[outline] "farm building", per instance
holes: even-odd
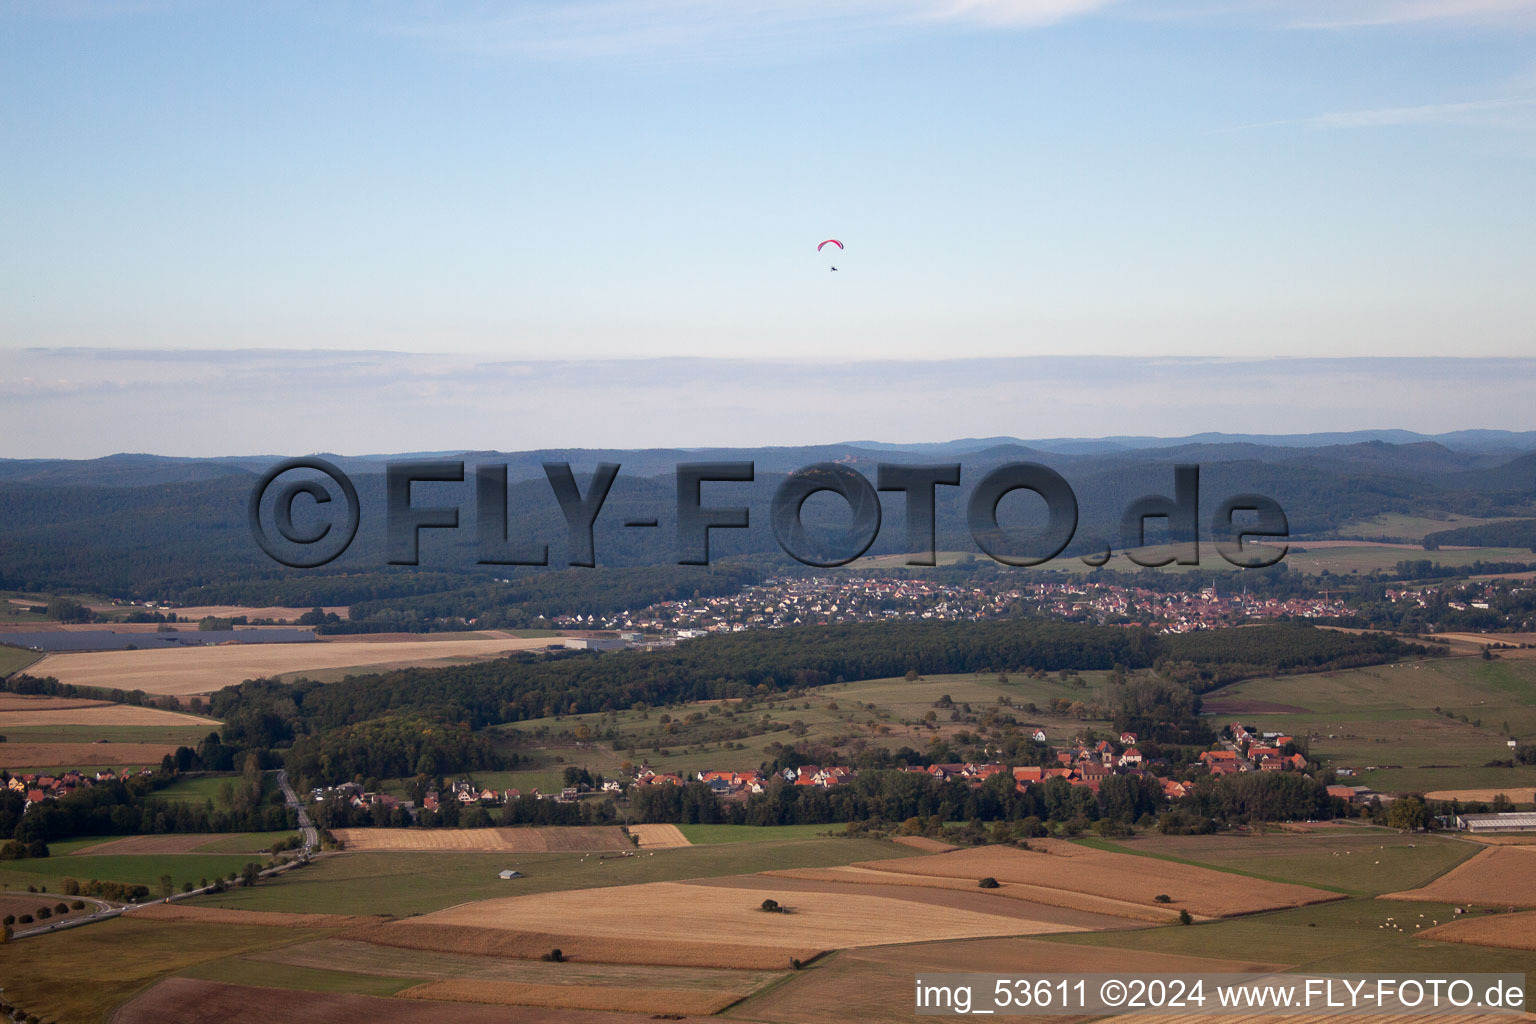
[[[1536,830],[1536,812],[1509,812],[1507,813],[1465,814],[1457,815],[1457,828],[1476,833],[1511,832]]]
[[[513,869],[507,869],[500,872],[498,877],[503,880],[510,880],[524,877],[521,872]]]

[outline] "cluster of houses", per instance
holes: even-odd
[[[28,809],[35,804],[64,797],[80,789],[89,788],[95,784],[123,780],[134,777],[150,777],[153,771],[148,768],[119,770],[105,769],[92,773],[70,770],[57,775],[29,773],[11,775],[6,781],[7,790],[24,795]]]
[[[1103,739],[1094,743],[1079,742],[1054,752],[1055,765],[1011,767],[1001,763],[956,763],[906,767],[903,771],[924,775],[942,782],[957,781],[978,787],[997,774],[1010,774],[1021,793],[1027,786],[1059,778],[1074,786],[1084,786],[1096,793],[1104,779],[1116,774],[1147,775],[1158,780],[1166,797],[1172,801],[1188,794],[1188,784],[1157,774],[1153,769],[1167,766],[1166,760],[1148,761],[1137,747],[1134,733],[1121,733],[1118,744]],[[636,785],[682,785],[695,780],[705,783],[721,797],[742,799],[765,790],[774,777],[759,771],[700,771],[696,776],[657,772],[642,766],[635,779]],[[777,773],[786,783],[798,786],[834,787],[856,778],[857,770],[843,766],[823,767],[815,765],[784,769]],[[1042,730],[1033,734],[1038,743],[1046,740]]]
[[[1281,598],[1237,593],[1220,594],[1214,583],[1198,593],[1167,593],[1145,588],[1080,580],[1020,584],[1011,578],[954,584],[916,578],[864,575],[773,578],[730,594],[664,602],[611,615],[556,616],[551,623],[563,628],[637,631],[637,636],[667,635],[673,641],[711,633],[808,624],[841,624],[902,618],[971,621],[1014,615],[1021,604],[1039,613],[1068,619],[1143,624],[1169,633],[1220,627],[1254,618],[1332,618],[1350,613],[1343,601],[1327,596]]]
[[[1306,770],[1308,760],[1301,754],[1284,755],[1283,751],[1286,746],[1294,743],[1294,737],[1275,732],[1256,734],[1241,723],[1231,723],[1229,729],[1236,749],[1205,752],[1202,757],[1214,774],[1231,774],[1253,770],[1267,771]],[[1246,756],[1241,752],[1246,748]]]

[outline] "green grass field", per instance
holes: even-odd
[[[833,866],[861,860],[908,856],[916,852],[890,842],[846,839],[800,839],[769,843],[726,843],[642,853],[634,857],[603,860],[578,854],[493,854],[347,853],[324,856],[311,865],[254,887],[195,899],[196,905],[293,912],[402,915],[424,913],[468,901],[518,894],[758,872],[769,868]],[[511,883],[498,879],[497,872],[510,866],[522,871],[526,877]]]
[[[758,842],[811,839],[828,834],[842,832],[844,825],[797,825],[775,826],[725,825],[703,825],[696,824],[677,826],[691,844],[704,846],[727,843]]]
[[[0,679],[26,668],[42,658],[40,653],[17,647],[0,645]],[[16,621],[8,617],[0,621]]]
[[[263,859],[253,855],[191,853],[168,855],[95,855],[65,856],[68,850],[59,850],[67,844],[50,845],[50,857],[0,862],[0,886],[10,889],[24,889],[29,885],[47,885],[54,891],[64,877],[71,877],[83,883],[92,879],[147,885],[155,892],[161,875],[170,874],[178,891],[187,880],[197,884],[203,878],[211,879],[240,871],[246,863]]]
[[[1393,538],[1408,542],[1419,542],[1430,533],[1476,525],[1514,521],[1508,517],[1488,518],[1449,513],[1438,517],[1389,513],[1351,522],[1332,531],[1332,535],[1345,539],[1366,538]]]

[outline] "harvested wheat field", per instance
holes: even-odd
[[[668,824],[642,824],[627,826],[628,832],[637,839],[640,848],[647,849],[682,848],[692,845],[677,826]]]
[[[379,922],[378,918],[363,916],[294,913],[229,909],[178,904],[155,903],[141,906],[129,911],[134,918],[204,924],[247,925],[293,928],[322,928],[352,927]]]
[[[1421,932],[1416,938],[1513,949],[1536,951],[1536,911],[1512,914],[1479,915],[1461,918]]]
[[[898,844],[931,853],[940,853],[954,851],[960,847],[934,839],[918,836],[895,836],[892,840]]]
[[[895,870],[877,870],[856,866],[835,866],[826,868],[782,869],[763,872],[768,876],[784,879],[884,886],[899,890],[976,892],[994,898],[1007,899],[1045,907],[1065,909],[1138,921],[1165,923],[1177,919],[1180,908],[1169,905],[1146,905],[1092,894],[1023,883],[1001,882],[996,889],[981,890],[978,885],[979,879],[903,873]]]
[[[1433,791],[1425,794],[1425,799],[1434,800],[1491,803],[1500,793],[1515,803],[1536,803],[1536,787],[1509,787],[1500,789],[1474,789]]]
[[[1344,898],[1338,894],[1299,885],[1272,882],[1189,865],[1094,849],[1054,840],[1036,840],[1028,851],[1004,847],[982,847],[918,858],[864,862],[853,866],[879,871],[974,880],[988,876],[1008,882],[1107,898],[1140,906],[1159,908],[1154,898],[1162,893],[1172,897],[1171,910],[1186,909],[1197,916],[1220,917],[1271,909],[1294,907]]]
[[[607,888],[550,892],[475,902],[415,918],[421,923],[532,930],[618,940],[644,934],[648,943],[662,944],[705,937],[723,942],[792,949],[822,949],[946,938],[1032,934],[1070,929],[1004,915],[937,907],[915,916],[903,901],[872,895],[693,886],[672,881]],[[765,898],[775,899],[792,912],[766,914],[759,907]]]
[[[1487,906],[1536,907],[1536,846],[1492,846],[1421,888],[1382,895],[1381,899],[1417,900]]]
[[[344,641],[267,644],[232,644],[159,650],[130,650],[50,654],[30,668],[31,673],[78,685],[140,690],[153,694],[186,695],[203,694],[250,679],[300,672],[345,669],[364,671],[491,659],[513,652],[543,647],[548,640],[519,638],[434,640],[415,640],[386,643],[349,640]]]
[[[738,996],[715,992],[641,987],[579,986],[466,979],[428,981],[396,993],[399,998],[439,1000],[509,1006],[526,1006],[659,1014],[676,1013],[706,1015],[717,1013],[738,1000]]]
[[[939,906],[1033,921],[1063,932],[1130,928],[1138,926],[1123,915],[1114,915],[1030,901],[1013,891],[1016,887],[1004,885],[997,889],[982,889],[967,881],[955,879],[932,879],[940,885],[904,884],[883,884],[879,878],[885,873],[865,872],[861,876],[797,877],[793,869],[759,874],[690,879],[683,884],[698,886],[802,892],[842,893],[872,896],[915,905],[910,912],[923,913],[917,906]],[[1138,915],[1137,920],[1155,919]],[[816,869],[806,869],[807,876]]]
[[[0,744],[0,768],[13,770],[64,767],[105,766],[158,766],[166,754],[174,754],[176,745],[172,743],[47,743],[7,742]]]
[[[39,710],[54,711],[103,706],[109,703],[104,701],[44,696],[22,695],[0,692],[0,714],[16,711]]]
[[[18,706],[17,700],[0,704],[0,731],[9,726],[216,726],[220,724],[213,719],[154,708],[104,702],[64,701],[65,706]]]
[[[633,929],[627,938],[591,937],[565,931],[546,932],[432,923],[419,918],[363,927],[345,933],[345,939],[398,948],[484,957],[536,960],[555,948],[561,949],[566,961],[578,962],[687,967],[710,967],[746,970],[783,970],[791,956],[808,962],[826,951],[820,948],[793,948],[728,941],[722,942],[694,936],[681,940],[658,942],[636,940]],[[480,905],[466,904],[456,910]],[[643,922],[634,926],[643,929]]]
[[[1018,971],[1057,973],[1114,970],[1132,974],[1186,976],[1197,973],[1269,971],[1284,965],[1241,958],[1222,960],[1122,949],[1109,950],[1019,938],[926,943],[845,950],[819,963],[816,970],[800,972],[747,1001],[739,1010],[739,1017],[793,1024],[843,1024],[852,1021],[896,1024],[921,1019],[913,1016],[913,979],[925,972],[1011,974]],[[1016,1017],[1018,1021],[1064,1019]],[[1300,1024],[1301,1018],[1293,1016],[1287,1024]],[[1232,1019],[1207,1017],[1202,1020]]]
[[[323,1022],[384,1021],[394,1024],[652,1024],[649,1014],[618,1014],[596,1011],[481,1005],[269,988],[170,977],[146,989],[112,1014],[112,1024],[200,1024],[215,1020],[227,1024],[266,1024],[282,1020]]]
[[[493,852],[522,853],[628,851],[634,848],[618,826],[504,827],[467,829],[343,828],[333,830],[333,834],[345,844],[343,849],[356,852]]]

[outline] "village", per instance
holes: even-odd
[[[1349,614],[1350,609],[1337,597],[1280,597],[1251,595],[1245,591],[1223,592],[1214,581],[1197,593],[1173,592],[1069,578],[1050,582],[958,585],[905,577],[820,575],[805,577],[775,577],[732,594],[656,603],[639,610],[606,615],[560,615],[550,621],[558,628],[621,630],[686,639],[710,633],[806,625],[829,625],[912,618],[946,621],[975,621],[1028,614],[1103,624],[1140,625],[1171,633],[1217,628],[1257,619],[1329,619]]]
[[[24,773],[10,775],[5,781],[6,789],[24,795],[26,808],[48,801],[53,801],[67,796],[79,790],[88,789],[97,783],[123,781],[135,777],[149,778],[154,774],[148,767],[140,769],[122,769],[115,771],[109,768],[89,773],[72,769],[55,774],[43,773]]]

